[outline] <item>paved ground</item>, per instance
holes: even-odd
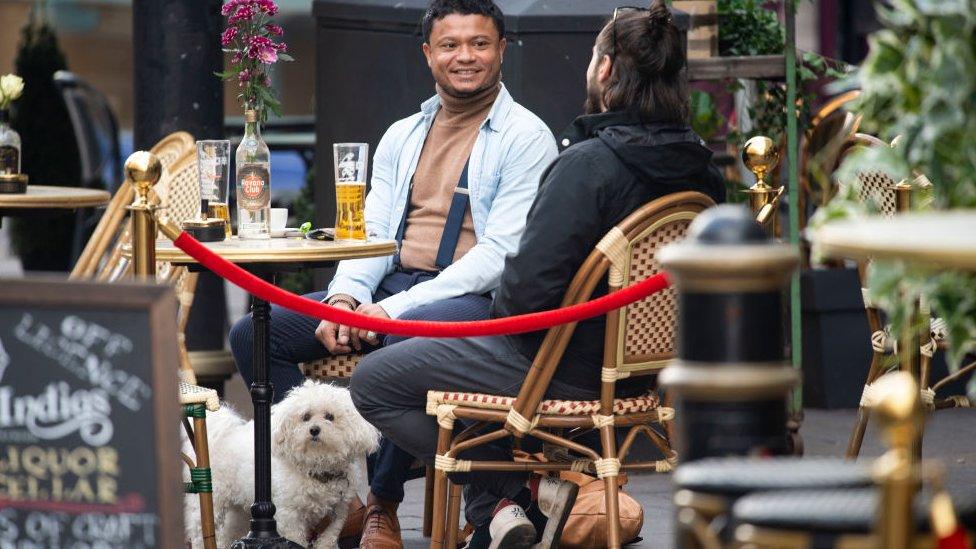
[[[976,410],[942,410],[932,417],[928,425],[923,452],[925,457],[943,461],[948,468],[951,485],[976,492],[976,436],[973,436],[976,418]],[[666,549],[673,547],[673,507],[671,503],[671,484],[669,475],[642,475],[630,477],[627,491],[644,506],[645,520],[641,535],[645,540],[627,547],[641,548]],[[808,410],[802,431],[808,455],[842,456],[846,447],[847,437],[854,418],[854,410]],[[429,546],[420,531],[422,511],[423,487],[422,481],[413,481],[408,486],[406,503],[400,514],[404,529],[405,549],[421,549]],[[861,455],[867,458],[880,455],[883,450],[877,433],[869,429]]]
[[[940,411],[931,416],[927,426],[924,448],[924,458],[941,460],[947,467],[950,483],[956,490],[976,492],[976,422],[976,410],[961,409]],[[670,475],[640,475],[632,477],[626,490],[644,505],[645,521],[641,535],[645,540],[629,547],[639,548],[668,549],[673,547],[673,507],[671,503]],[[802,429],[807,455],[828,456],[843,456],[855,410],[808,410]],[[400,511],[406,549],[420,549],[429,546],[420,531],[423,508],[423,480],[408,482],[406,500]],[[862,453],[863,458],[877,457],[883,449],[877,432],[869,427]],[[238,409],[249,410],[242,382],[236,377],[228,387],[228,399],[239,403]]]

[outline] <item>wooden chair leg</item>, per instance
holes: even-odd
[[[614,475],[604,477],[606,502],[607,540],[609,549],[619,549],[622,543],[620,537],[619,501],[618,496],[618,477]],[[603,459],[617,459],[614,425],[607,425],[600,428],[601,434],[603,454]]]
[[[924,353],[920,353],[920,360],[919,387],[922,389],[926,389],[930,387],[931,367],[933,357],[929,356]]]
[[[858,457],[869,418],[869,409],[859,404],[856,421],[848,445],[845,458],[854,459]],[[877,352],[873,352],[872,359],[868,375],[866,380],[866,384],[872,383],[880,376],[884,355]]]
[[[209,479],[210,466],[209,461],[209,451],[207,435],[206,417],[194,417],[194,450],[196,454],[196,461],[197,469],[206,470],[208,479],[206,486],[198,492],[200,506],[203,543],[205,549],[216,549],[215,534],[215,525],[212,488]]]
[[[447,521],[445,525],[446,536],[445,549],[454,549],[457,547],[461,501],[462,495],[462,486],[453,483],[449,483],[449,494],[447,516]]]
[[[435,468],[434,475],[431,536],[430,549],[445,549],[445,523],[447,507],[448,483],[446,472]],[[450,449],[450,441],[453,431],[440,426],[438,436],[437,455],[443,455]]]
[[[673,447],[675,442],[674,431],[675,428],[673,419],[672,420],[662,422],[668,442]],[[674,402],[673,391],[666,391],[662,403],[664,407],[670,408],[674,408]]]
[[[432,520],[434,485],[434,468],[430,466],[426,466],[425,489],[424,510],[422,526],[422,533],[425,538],[430,538],[432,531]]]

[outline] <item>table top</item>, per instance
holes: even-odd
[[[70,209],[99,206],[106,204],[110,201],[111,197],[110,193],[103,190],[71,187],[35,185],[28,185],[26,193],[20,194],[0,194],[0,209]]]
[[[817,229],[811,229],[808,233],[809,238],[819,250],[829,257],[865,260],[870,259],[884,259],[901,260],[935,268],[950,268],[966,270],[976,270],[976,210],[934,212],[905,214],[889,218],[877,218],[831,222]]]
[[[209,248],[230,262],[242,264],[309,263],[323,263],[349,259],[385,256],[396,252],[396,242],[391,240],[372,240],[364,242],[340,242],[313,240],[301,238],[274,238],[266,240],[240,240],[235,236],[227,241],[203,243]],[[178,248],[169,239],[161,239],[156,241],[156,260],[179,264],[191,264],[197,262]],[[127,246],[123,249],[123,256],[131,257],[131,248]]]

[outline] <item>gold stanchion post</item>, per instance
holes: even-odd
[[[876,382],[879,398],[874,410],[882,425],[884,436],[891,449],[874,463],[873,472],[881,491],[881,499],[876,520],[879,546],[888,549],[908,549],[914,533],[914,521],[912,515],[912,501],[919,488],[918,463],[913,459],[912,449],[919,439],[923,419],[918,384],[909,372],[901,371],[884,376]]]
[[[744,146],[741,155],[744,165],[756,176],[756,183],[746,191],[749,196],[749,203],[753,214],[769,235],[775,235],[776,219],[775,212],[784,186],[777,189],[770,187],[766,182],[766,176],[775,169],[779,162],[779,152],[774,143],[770,138],[763,136],[756,136],[747,141]]]
[[[132,237],[134,274],[138,277],[149,278],[155,276],[155,242],[157,231],[155,216],[157,208],[149,198],[150,189],[157,183],[161,176],[162,166],[157,157],[151,153],[144,151],[138,151],[129,156],[125,163],[125,174],[135,187],[136,195],[132,204],[127,209],[131,212],[133,232]]]

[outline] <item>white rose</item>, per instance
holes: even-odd
[[[13,74],[8,74],[0,77],[0,94],[2,97],[4,103],[8,103],[20,97],[24,87],[24,83],[22,78]]]

